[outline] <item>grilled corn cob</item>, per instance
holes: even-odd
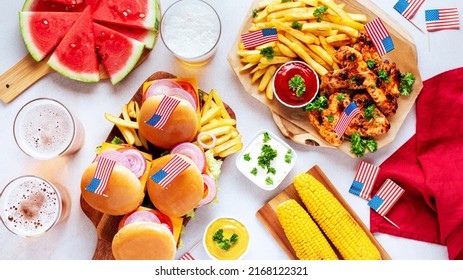
[[[344,259],[372,259],[376,260],[381,258],[380,253],[360,226],[330,191],[325,188],[324,185],[311,175],[307,173],[302,173],[294,178],[294,186],[310,214]]]
[[[302,260],[313,260],[334,259],[338,259],[336,254],[323,234],[307,212],[302,207],[298,202],[293,199],[290,199],[278,205],[276,209],[278,219],[284,230],[285,234],[288,239],[298,258]]]

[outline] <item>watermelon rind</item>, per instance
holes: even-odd
[[[71,79],[86,82],[99,82],[99,68],[97,56],[95,50],[95,42],[93,32],[85,32],[85,30],[92,30],[91,11],[91,7],[87,6],[75,23],[66,34],[63,39],[56,48],[48,61],[48,65],[54,70]],[[76,66],[73,68],[70,66]]]
[[[110,78],[111,83],[114,85],[118,83],[126,77],[133,69],[137,64],[146,46],[141,42],[116,31],[101,25],[94,23],[95,44],[99,55],[101,59],[101,62],[107,73]],[[105,33],[109,33],[110,39],[101,39],[99,32]],[[122,56],[123,61],[119,61]],[[119,69],[114,69],[115,67],[119,67]]]
[[[20,28],[22,37],[27,49],[32,57],[37,61],[43,60],[59,43],[69,29],[74,23],[81,13],[74,12],[70,13],[58,12],[24,12],[20,11],[19,16]],[[39,33],[37,29],[31,29],[31,25],[34,25],[39,24],[42,26],[37,27],[40,31]]]

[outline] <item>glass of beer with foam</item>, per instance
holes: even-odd
[[[16,143],[23,152],[36,159],[45,160],[55,158],[59,156],[72,154],[78,151],[82,147],[84,140],[84,130],[82,125],[63,104],[55,100],[46,98],[39,98],[31,101],[24,105],[19,111],[15,118],[13,130]]]
[[[31,237],[38,236],[47,232],[63,221],[68,217],[71,203],[69,194],[65,188],[58,184],[54,183],[33,175],[27,175],[16,178],[7,184],[0,194],[0,219],[9,231],[19,236],[26,237]]]

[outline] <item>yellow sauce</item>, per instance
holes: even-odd
[[[243,224],[236,220],[231,218],[220,218],[211,223],[211,225],[207,228],[204,241],[206,249],[210,255],[219,260],[235,260],[240,258],[246,251],[248,247],[249,241],[249,235],[246,229]],[[238,241],[232,245],[227,251],[219,247],[217,242],[213,240],[213,237],[219,229],[223,229],[223,235],[225,239],[229,239],[234,233],[238,235]]]

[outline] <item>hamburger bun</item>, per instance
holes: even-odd
[[[175,108],[163,128],[161,129],[156,128],[145,122],[150,120],[158,107],[164,95],[156,95],[150,97],[144,101],[141,107],[138,123],[139,125],[139,131],[145,139],[155,146],[165,149],[170,149],[180,142],[190,142],[195,138],[199,128],[199,122],[196,112],[189,102],[177,97],[171,97],[180,100],[180,102]]]
[[[81,180],[81,191],[83,199],[93,208],[103,213],[116,216],[123,215],[135,210],[143,201],[145,193],[144,188],[139,180],[132,171],[120,164],[115,164],[104,193],[108,197],[102,197],[101,195],[85,190],[94,176],[97,165],[95,161],[84,171]]]
[[[147,180],[147,191],[150,199],[154,206],[163,213],[169,216],[176,217],[181,217],[188,213],[198,206],[198,204],[203,197],[204,189],[204,183],[201,172],[191,159],[181,154],[168,154],[152,161],[149,177],[161,170],[175,155],[182,157],[186,161],[190,163],[190,166],[176,176],[174,180],[168,184],[165,188],[152,180]]]
[[[163,225],[151,222],[136,222],[125,226],[117,232],[112,241],[112,249],[113,255],[116,260],[170,260],[174,259],[177,250],[175,241],[172,233]]]

